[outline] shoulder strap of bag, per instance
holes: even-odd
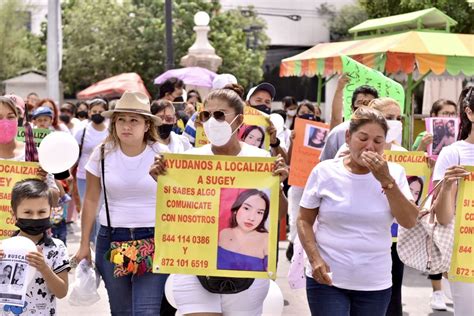
[[[100,151],[101,161],[102,185],[104,193],[104,202],[106,211],[106,215],[108,230],[108,234],[110,242],[112,241],[111,232],[112,228],[111,227],[110,214],[108,205],[107,192],[105,184],[105,169],[104,164],[105,156],[104,151],[105,153],[105,144],[103,143],[100,148],[101,152]]]
[[[87,126],[85,126],[83,130],[83,131],[80,142],[79,147],[79,153],[77,161],[79,161],[81,157],[83,148],[84,141],[87,128]]]

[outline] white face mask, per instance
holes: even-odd
[[[233,132],[231,126],[231,125],[238,116],[229,124],[227,121],[218,122],[213,116],[207,121],[203,124],[204,130],[207,137],[211,144],[218,147],[223,146],[228,143],[232,136],[238,129],[237,127]]]
[[[296,116],[296,109],[292,110],[288,110],[287,112],[287,114],[289,117],[293,117]]]
[[[388,127],[389,127],[386,138],[386,143],[390,143],[394,141],[395,141],[400,144],[401,143],[402,133],[403,125],[402,127],[402,122],[397,120],[387,120]]]

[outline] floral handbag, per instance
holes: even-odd
[[[114,264],[114,277],[121,277],[131,274],[139,276],[147,272],[152,272],[153,259],[154,253],[154,237],[137,240],[123,241],[112,241],[111,232],[110,216],[105,185],[104,150],[104,143],[101,146],[101,158],[102,180],[104,195],[104,201],[106,212],[110,245],[109,249],[104,256],[106,260]]]

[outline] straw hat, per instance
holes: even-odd
[[[126,113],[130,113],[139,114],[151,118],[157,126],[162,124],[161,119],[152,114],[150,110],[150,104],[148,96],[140,92],[125,92],[122,96],[117,102],[113,110],[105,111],[100,114],[104,117],[109,118],[116,112]]]

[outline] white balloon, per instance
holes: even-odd
[[[1,247],[5,253],[20,253],[25,256],[27,253],[37,251],[36,245],[33,241],[28,238],[21,236],[14,236],[16,237],[9,238],[1,241]],[[26,275],[27,284],[30,284],[36,272],[36,268],[32,267],[33,266],[28,265]]]
[[[42,141],[38,149],[39,164],[46,172],[55,174],[63,172],[67,170],[73,166],[77,160],[79,155],[79,147],[74,137],[70,134],[66,132],[53,132],[45,137]]]
[[[263,303],[263,308],[262,315],[275,316],[282,315],[283,311],[284,303],[284,299],[281,290],[275,281],[270,280],[270,285],[269,290],[265,299]]]
[[[282,116],[276,113],[272,113],[270,116],[270,120],[273,124],[277,131],[277,133],[280,133],[282,130],[283,132],[284,124],[284,120]]]
[[[167,279],[166,283],[165,284],[165,295],[167,299],[171,306],[173,306],[176,310],[177,308],[177,306],[174,297],[173,293],[174,279],[174,274],[170,274]]]

